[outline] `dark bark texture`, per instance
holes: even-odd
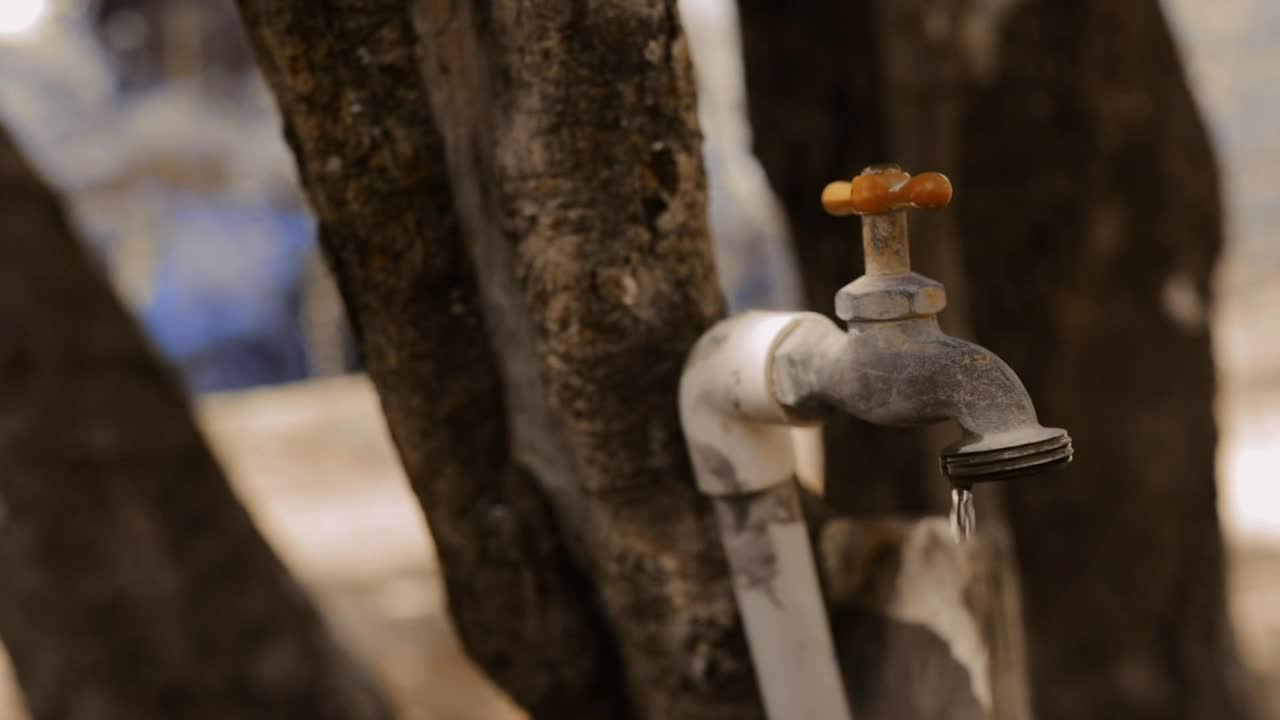
[[[365,677],[334,644],[316,610],[270,550],[231,491],[193,423],[181,386],[150,349],[87,252],[77,243],[57,201],[0,130],[0,206],[4,259],[0,264],[0,469],[0,635],[8,648],[34,720],[120,720],[316,718],[330,720],[381,720],[389,716]]]
[[[672,3],[421,3],[414,29],[407,0],[241,0],[242,14],[280,104],[323,239],[402,457],[431,524],[445,571],[451,611],[468,651],[522,705],[539,718],[746,718],[759,716],[758,700],[712,517],[694,490],[676,417],[675,388],[685,351],[722,309],[711,264],[690,72]]]
[[[1067,427],[1076,439],[1077,462],[1066,472],[1013,485],[1004,494],[1024,587],[1035,718],[1251,718],[1225,609],[1222,544],[1215,507],[1212,357],[1204,310],[1210,301],[1209,277],[1222,240],[1215,162],[1167,27],[1156,0],[998,3],[916,0],[879,4],[851,14],[848,3],[815,3],[792,19],[785,3],[744,1],[743,18],[752,113],[760,157],[787,202],[801,256],[822,258],[857,250],[816,211],[817,170],[842,157],[846,176],[868,161],[895,159],[952,174],[957,198],[944,223],[913,221],[917,249],[951,241],[951,253],[918,268],[964,290],[961,307],[979,342],[999,353],[1023,377],[1045,423]],[[913,507],[922,496],[919,487],[876,470],[875,483],[895,483],[881,506]],[[820,119],[799,119],[795,101],[843,97],[845,105],[818,107]],[[778,47],[805,42],[822,62],[780,58]],[[811,288],[831,289],[821,261],[805,263]],[[886,84],[878,90],[861,76],[863,64],[879,65]],[[833,455],[830,483],[838,482],[848,463]],[[869,48],[864,23],[874,18],[879,48]],[[911,450],[896,462],[919,461]],[[873,147],[856,157],[849,147]],[[872,478],[856,465],[849,474]]]
[[[319,220],[321,241],[348,308],[366,368],[377,388],[394,440],[429,522],[444,573],[451,614],[469,653],[517,702],[538,717],[625,717],[616,661],[587,583],[570,562],[548,504],[530,474],[511,452],[502,382],[486,329],[475,272],[463,244],[446,169],[442,139],[433,120],[418,69],[418,43],[406,0],[328,1],[241,0],[240,8],[261,64],[277,96],[308,195]]]
[[[417,2],[428,93],[443,135],[459,214],[478,267],[511,407],[516,455],[529,465],[552,498],[572,549],[592,576],[619,650],[637,716],[664,720],[750,717],[758,714],[758,703],[713,519],[693,486],[673,398],[686,351],[722,309],[711,260],[691,69],[672,0],[660,2],[579,3]]]

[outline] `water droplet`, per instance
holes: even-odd
[[[969,488],[952,488],[952,503],[950,519],[953,538],[958,545],[974,535],[976,527],[976,518],[973,493]]]

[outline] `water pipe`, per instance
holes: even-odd
[[[773,358],[780,343],[804,320],[828,322],[817,314],[750,311],[726,319],[704,334],[691,353],[680,384],[681,419],[700,491],[711,497],[734,578],[734,589],[769,719],[847,720],[851,717],[833,647],[807,529],[798,501],[795,448],[789,425],[809,424],[791,416],[775,397]]]

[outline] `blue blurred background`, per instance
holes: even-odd
[[[82,232],[98,252],[117,289],[135,311],[159,351],[169,359],[195,393],[288,382],[351,369],[353,357],[336,295],[317,252],[315,226],[297,189],[291,157],[284,146],[275,108],[258,75],[229,1],[74,0],[2,0],[0,12],[0,112],[48,179],[64,192]]]

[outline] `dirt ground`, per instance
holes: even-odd
[[[237,490],[270,542],[311,589],[343,640],[369,664],[388,692],[402,720],[514,720],[523,716],[484,680],[462,654],[446,615],[440,579],[426,527],[396,460],[370,385],[363,377],[346,377],[291,386],[209,397],[200,404],[200,419]],[[1232,597],[1242,648],[1263,689],[1280,702],[1280,544],[1249,532],[1232,529]],[[0,654],[0,718],[23,719],[16,695]],[[1225,447],[1232,448],[1234,423],[1227,421]],[[1252,427],[1257,418],[1244,416]],[[1233,411],[1240,403],[1226,401]]]
[[[347,377],[292,386],[207,397],[199,405],[200,420],[236,491],[271,544],[312,592],[342,640],[364,659],[386,690],[402,720],[511,720],[524,717],[477,672],[462,653],[444,609],[444,597],[429,534],[392,449],[372,388],[363,377]],[[25,720],[4,655],[0,651],[0,720]]]
[[[210,397],[200,405],[201,423],[234,483],[267,538],[315,594],[343,640],[363,658],[380,678],[403,720],[467,720],[520,718],[521,714],[483,678],[462,653],[446,614],[443,590],[429,533],[393,450],[371,385],[362,377],[348,377],[293,386]]]
[[[1271,717],[1280,718],[1280,481],[1280,386],[1273,371],[1264,372],[1272,363],[1258,363],[1246,374],[1227,374],[1221,381],[1218,412],[1221,436],[1219,450],[1219,509],[1228,541],[1229,559],[1230,600],[1239,647],[1256,679],[1259,693],[1267,702]],[[1219,343],[1228,342],[1245,329],[1239,316],[1220,322]],[[1275,345],[1261,323],[1255,327],[1255,345]]]

